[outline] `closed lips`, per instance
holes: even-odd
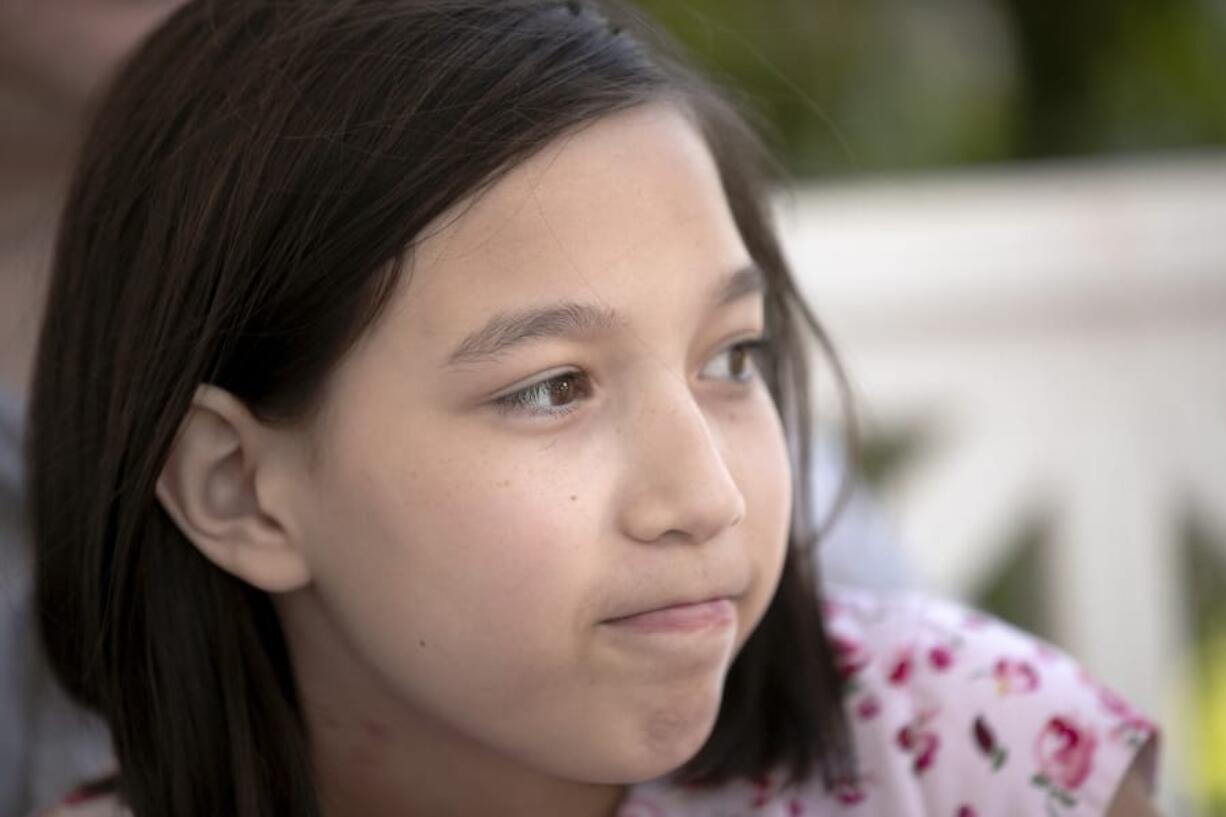
[[[699,606],[713,602],[725,601],[733,602],[740,594],[724,593],[662,602],[652,604],[650,603],[630,608],[630,612],[622,613],[606,619],[606,623],[614,623],[640,616],[674,609]]]

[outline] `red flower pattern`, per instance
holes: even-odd
[[[871,657],[869,653],[861,643],[832,632],[829,636],[830,644],[835,654],[836,668],[843,679],[849,679],[856,675],[868,664]]]
[[[1039,688],[1040,684],[1039,674],[1032,664],[1024,660],[1002,657],[995,662],[992,671],[992,676],[996,680],[998,691],[1001,695],[1029,693]]]
[[[928,726],[929,722],[937,713],[932,711],[922,714],[914,720],[900,728],[896,735],[896,744],[903,751],[913,756],[912,769],[914,773],[921,774],[931,768],[941,744],[938,734]]]
[[[1067,792],[1075,791],[1083,784],[1093,769],[1097,740],[1093,730],[1081,724],[1071,716],[1053,716],[1036,737],[1035,753],[1040,775],[1052,784]]]
[[[954,659],[954,655],[952,649],[947,645],[942,644],[933,646],[929,651],[928,656],[930,665],[938,671],[944,671],[948,669],[952,666]]]
[[[908,646],[898,651],[887,672],[887,678],[890,683],[896,686],[905,684],[911,674],[913,663],[913,654],[914,650],[912,646]]]
[[[972,736],[980,752],[990,759],[993,771],[998,771],[1006,762],[1008,755],[1007,750],[1000,746],[993,731],[983,716],[979,715],[975,719],[972,726]]]

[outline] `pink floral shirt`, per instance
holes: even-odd
[[[842,589],[829,593],[823,605],[827,626],[848,686],[844,703],[852,725],[860,775],[829,792],[817,779],[798,786],[784,786],[778,774],[709,789],[682,787],[663,779],[632,787],[616,817],[1030,817],[1087,817],[1104,814],[1124,776],[1139,754],[1158,740],[1156,727],[1110,690],[1087,675],[1072,659],[1037,639],[999,621],[957,605],[914,594],[887,595]],[[48,813],[44,817],[119,817],[126,814],[110,797],[85,798],[76,795]],[[1153,786],[1156,751],[1145,751],[1140,769]]]

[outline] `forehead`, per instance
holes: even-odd
[[[725,200],[715,164],[701,136],[683,113],[661,103],[614,114],[555,141],[479,196],[444,217],[416,246],[406,282],[391,307],[415,336],[437,339],[459,337],[484,315],[511,307],[556,300],[601,301],[615,308],[649,292],[660,298],[688,293],[699,296],[726,272],[749,261]]]

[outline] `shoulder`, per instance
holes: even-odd
[[[1143,756],[1142,776],[1153,783],[1153,750],[1140,754],[1157,740],[1156,726],[1062,651],[1003,622],[956,604],[917,594],[892,595],[838,589],[825,602],[826,625],[847,682],[846,710],[853,724],[866,798],[880,785],[893,786],[924,802],[933,813],[964,814],[1030,813],[1075,816],[1104,814],[1134,761]]]
[[[1041,640],[982,613],[927,596],[838,589],[828,593],[823,605],[827,629],[846,683],[844,707],[853,731],[859,776],[828,792],[816,779],[794,788],[772,778],[738,782],[715,791],[685,791],[660,785],[643,787],[627,804],[643,803],[642,814],[676,816],[698,814],[862,815],[980,817],[990,815],[1035,814],[1065,817],[1104,815],[1138,757],[1141,776],[1152,788],[1155,727],[1120,697],[1088,675],[1074,660]]]

